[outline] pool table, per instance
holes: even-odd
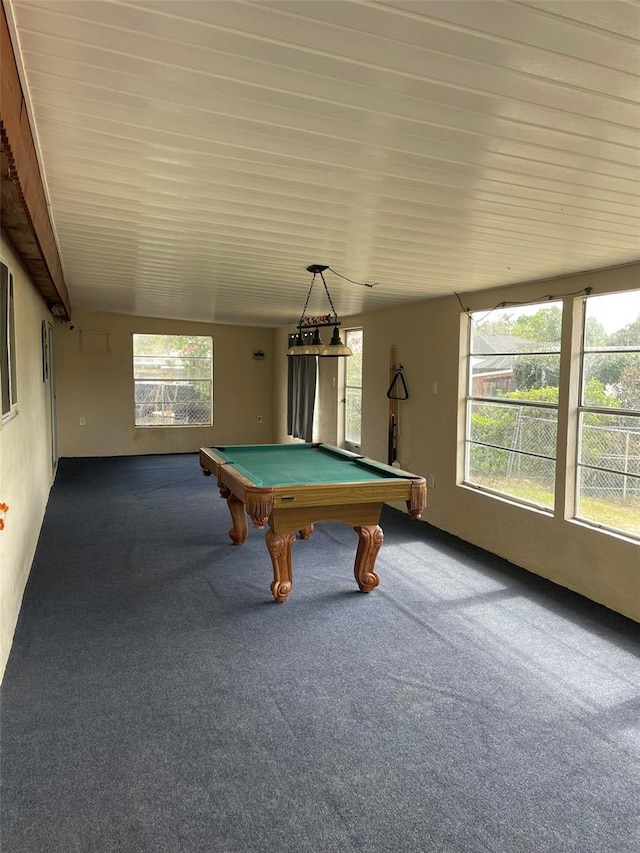
[[[199,459],[204,475],[215,475],[221,496],[227,500],[233,525],[228,533],[234,545],[241,545],[247,538],[247,514],[258,529],[267,525],[266,542],[273,568],[272,596],[279,602],[286,601],[292,588],[292,545],[298,531],[303,539],[310,538],[315,522],[330,520],[346,522],[354,527],[359,536],[354,569],[356,581],[361,591],[369,592],[379,584],[379,576],[374,570],[375,561],[383,540],[383,532],[379,525],[381,509],[385,502],[405,499],[410,516],[419,519],[426,503],[426,483],[424,478],[344,450],[320,443],[280,445],[243,445],[200,448]]]

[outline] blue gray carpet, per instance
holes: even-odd
[[[7,853],[326,853],[423,851],[427,853],[627,853],[640,850],[640,626],[388,507],[382,512],[385,541],[376,562],[382,584],[368,596],[357,591],[352,571],[357,536],[346,524],[318,524],[311,539],[294,544],[294,588],[287,604],[276,604],[270,596],[271,566],[262,531],[251,530],[246,544],[233,548],[228,537],[229,513],[212,479],[201,476],[196,454],[172,456],[60,460],[2,690],[2,852]]]

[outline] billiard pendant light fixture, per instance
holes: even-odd
[[[338,328],[340,323],[323,274],[329,268],[327,265],[313,264],[306,268],[308,272],[312,273],[312,279],[297,329],[297,334],[293,344],[288,350],[287,355],[295,357],[307,356],[330,357],[345,357],[353,355],[351,349],[342,342]],[[317,275],[320,275],[332,313],[317,317],[307,317],[306,312]],[[333,334],[329,344],[323,344],[320,334],[319,329],[325,327],[333,327]],[[304,343],[305,333],[313,329],[313,336],[310,343]]]

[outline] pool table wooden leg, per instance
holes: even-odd
[[[227,500],[228,505],[232,519],[233,526],[229,531],[229,535],[234,545],[240,545],[244,543],[247,538],[248,530],[244,503],[240,500],[227,488],[223,486],[220,489],[220,495]]]
[[[310,524],[299,530],[299,534],[301,539],[309,539],[313,532],[314,528],[314,524]]]
[[[279,602],[286,601],[292,588],[292,545],[295,540],[295,532],[290,532],[283,535],[277,534],[270,527],[266,534],[266,544],[272,561],[274,576],[270,589],[275,600]]]
[[[362,592],[370,592],[379,584],[380,580],[379,576],[374,570],[375,561],[383,541],[384,535],[380,525],[358,526],[353,527],[358,534],[359,539],[354,568],[354,575],[359,587]]]

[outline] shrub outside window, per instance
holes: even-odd
[[[562,304],[554,302],[532,306],[496,309],[490,312],[474,312],[471,316],[469,346],[464,483],[538,507],[550,510],[554,508]]]
[[[210,336],[201,336],[146,334],[133,334],[133,363],[135,406],[135,425],[139,427],[202,425],[211,425],[213,421],[213,342]]]
[[[580,404],[578,419],[578,450],[575,518],[603,527],[640,537],[640,290],[624,293],[585,297]]]

